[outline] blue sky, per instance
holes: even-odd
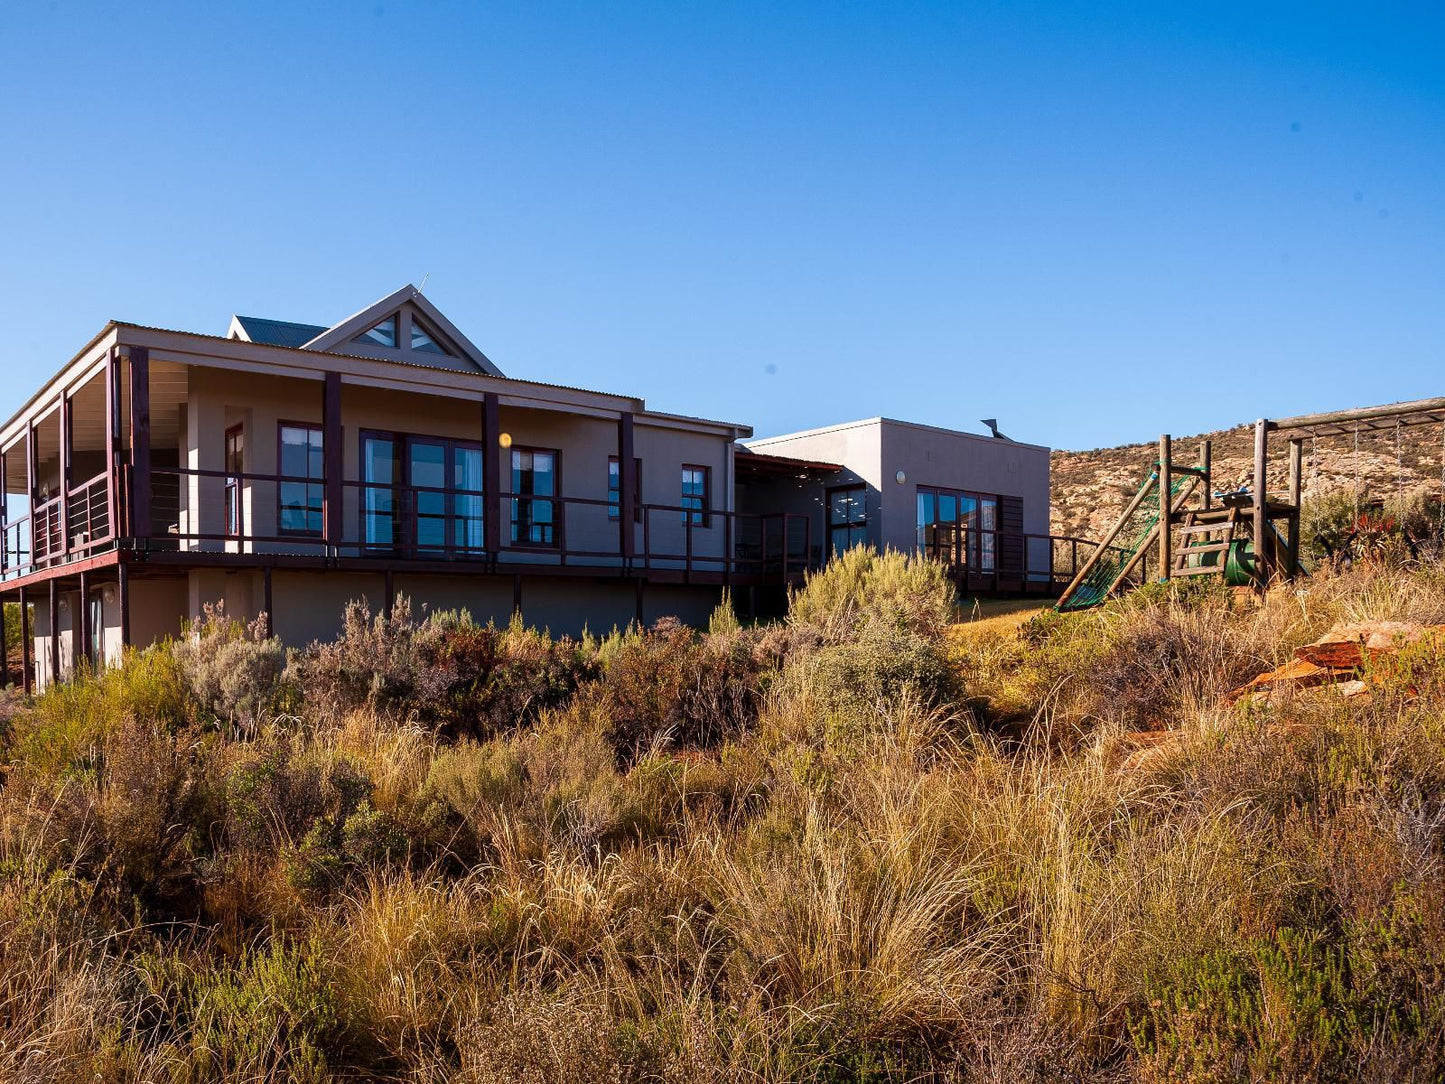
[[[1255,417],[1445,394],[1445,8],[1436,5],[901,4],[84,4],[0,4],[0,327],[0,412],[7,415],[111,318],[221,334],[232,311],[326,324],[423,275],[427,294],[509,375],[644,395],[652,407],[750,423],[761,435],[878,414],[970,429],[991,415],[1015,438],[1077,449],[1215,428]]]

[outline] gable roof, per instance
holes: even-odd
[[[324,326],[263,318],[235,315],[232,320],[227,337],[240,338],[250,342],[294,348],[299,348],[326,330]]]
[[[332,326],[233,315],[226,337],[261,344],[350,355],[500,377],[504,374],[433,304],[413,285],[409,284]],[[367,332],[394,317],[392,334],[395,341],[387,344],[366,339]],[[416,347],[410,330],[413,326],[432,344],[430,349]]]
[[[481,372],[496,376],[504,375],[455,325],[412,284],[407,285],[318,334],[301,346],[305,349],[322,350],[382,357],[399,355],[412,362],[437,367]],[[439,339],[446,352],[442,354],[424,353],[410,349],[410,342],[398,342],[395,348],[376,347],[357,342],[357,338],[393,315],[403,316],[410,321],[417,312],[421,315],[425,330]]]

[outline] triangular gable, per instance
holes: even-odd
[[[415,287],[410,284],[313,337],[301,348],[351,354],[463,371],[479,371],[495,376],[502,376],[501,371],[477,348]]]

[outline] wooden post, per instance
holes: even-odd
[[[1171,465],[1172,446],[1170,434],[1162,434],[1159,443],[1159,490],[1158,577],[1161,582],[1169,582],[1172,572],[1172,531],[1171,527],[1172,505],[1172,488]]]
[[[95,662],[92,646],[92,633],[89,602],[90,586],[89,573],[83,570],[79,574],[79,611],[72,623],[72,629],[78,627],[81,643],[79,652],[72,650],[72,661],[82,656],[92,668]]]
[[[22,656],[21,662],[23,691],[28,696],[34,689],[32,657],[33,648],[31,623],[27,588],[21,586],[18,592],[20,611],[20,625]]]
[[[484,545],[489,556],[494,562],[501,547],[501,497],[504,459],[509,455],[500,443],[499,398],[496,392],[486,392],[483,399],[482,431],[484,483]]]
[[[3,594],[0,594],[0,689],[7,688],[11,683],[8,651],[9,647],[6,632],[6,624],[4,620],[4,609],[5,603]],[[0,472],[0,477],[3,477],[3,472]]]
[[[643,577],[636,577],[635,582],[635,616],[634,616],[636,631],[641,632],[645,628],[644,605],[645,581]]]
[[[1286,570],[1291,579],[1296,577],[1300,570],[1300,558],[1299,554],[1302,492],[1303,438],[1292,437],[1289,442],[1289,467],[1288,500],[1292,510],[1289,514],[1287,530],[1287,541]]]
[[[1151,476],[1138,490],[1113,526],[1096,546],[1082,567],[1077,567],[1077,543],[1075,543],[1075,571],[1073,577],[1060,596],[1060,600],[1066,599],[1082,582],[1087,575],[1106,553],[1110,545],[1147,496],[1150,486],[1154,484],[1155,479]]]
[[[1272,572],[1266,537],[1268,528],[1267,460],[1268,422],[1260,418],[1256,423],[1253,473],[1254,505],[1253,516],[1254,558],[1256,574],[1256,588],[1262,593],[1267,589]]]
[[[117,590],[122,650],[132,645],[130,614],[130,604],[128,566],[123,558],[117,566]]]
[[[1206,439],[1201,442],[1199,456],[1199,465],[1203,473],[1202,509],[1209,510],[1212,497],[1212,442]]]
[[[513,617],[520,617],[522,610],[522,579],[520,574],[514,574],[513,579]]]
[[[59,500],[61,534],[60,541],[60,548],[62,555],[68,555],[70,548],[69,500],[72,481],[71,458],[71,398],[63,389],[60,396],[59,413],[59,442],[58,446],[60,487]]]
[[[58,576],[53,576],[48,583],[48,599],[50,636],[49,653],[49,684],[58,684],[60,680],[60,654],[59,587]]]
[[[394,578],[392,569],[387,569],[384,573],[384,592],[383,615],[389,621],[392,614],[395,597]]]
[[[31,545],[29,564],[32,568],[37,565],[43,544],[40,534],[37,530],[36,503],[38,457],[36,435],[33,420],[27,422],[25,438],[26,470],[26,503],[30,527]]]
[[[119,398],[118,389],[118,366],[116,360],[116,353],[113,349],[107,356],[104,376],[105,386],[105,414],[104,437],[106,484],[107,520],[110,537],[117,538],[121,535],[117,503],[118,491],[117,468],[118,433],[117,428]]]
[[[268,563],[262,567],[263,579],[263,610],[265,614],[267,635],[272,637],[276,635],[273,610],[272,568]]]
[[[8,504],[7,463],[8,457],[4,451],[0,449],[0,575],[9,567],[8,524]]]
[[[340,549],[344,538],[342,467],[344,457],[342,444],[341,375],[335,371],[326,371],[323,382],[323,466],[324,482],[323,521],[325,542],[332,553]]]
[[[618,431],[619,510],[620,553],[624,567],[630,566],[635,547],[635,531],[632,512],[636,498],[636,481],[634,469],[635,449],[633,412],[620,413]]]
[[[150,536],[152,527],[151,510],[151,433],[148,347],[131,347],[129,351],[130,363],[131,462],[130,485],[131,528],[134,538],[145,539]]]

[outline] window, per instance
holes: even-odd
[[[619,459],[615,456],[608,456],[608,519],[616,522],[620,517],[620,490]],[[632,486],[633,492],[633,522],[641,522],[642,517],[640,496],[641,490],[640,478],[641,458],[634,458]]]
[[[483,451],[475,442],[390,433],[362,432],[361,439],[363,494],[363,539],[368,546],[380,549],[408,548],[435,553],[454,551],[464,555],[484,549]]]
[[[450,354],[421,323],[413,317],[410,336],[410,347],[414,351],[447,355]]]
[[[999,498],[995,495],[985,495],[935,487],[919,486],[917,490],[917,544],[919,551],[928,556],[951,564],[970,567],[979,572],[993,573],[997,559]]]
[[[551,499],[557,495],[557,473],[559,453],[553,450],[514,448],[512,452],[511,503],[511,542],[516,545],[533,546],[553,546],[557,545],[556,528],[556,502]]]
[[[706,514],[709,507],[709,468],[704,466],[684,465],[682,469],[681,488],[682,522],[707,527],[710,517]]]
[[[859,485],[828,490],[829,514],[829,535],[831,550],[834,556],[840,555],[852,547],[867,543],[866,486]]]
[[[322,427],[282,422],[279,427],[280,460],[280,474],[290,480],[281,482],[278,487],[279,514],[278,519],[279,533],[321,536],[323,529],[324,483],[324,440]]]
[[[357,337],[353,341],[359,343],[390,348],[395,348],[398,344],[398,319],[397,315],[392,315]]]
[[[244,464],[244,434],[242,426],[238,425],[226,430],[224,437],[225,501],[226,534],[231,537],[239,537],[243,534],[242,511],[242,495]]]

